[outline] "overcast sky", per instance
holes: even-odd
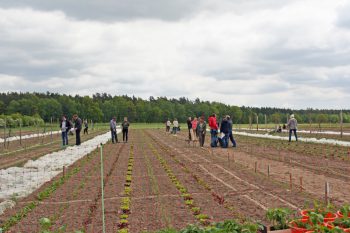
[[[223,102],[234,105],[287,107],[296,108],[350,108],[350,1],[338,0],[149,0],[0,0],[0,92],[15,91],[33,91],[88,95],[98,92],[105,92],[115,95],[129,94],[144,98],[151,96],[184,97]]]

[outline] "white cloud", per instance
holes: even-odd
[[[345,87],[350,84],[349,78],[350,66],[346,63],[350,58],[350,30],[338,24],[345,1],[318,1],[314,0],[281,2],[272,0],[251,2],[222,0],[221,4],[203,0],[186,17],[174,18],[170,21],[155,17],[135,17],[128,20],[98,20],[101,18],[82,20],[61,10],[47,11],[29,8],[0,8],[0,72],[0,91],[49,91],[76,94],[92,94],[96,92],[107,92],[113,94],[129,94],[146,98],[150,95],[176,97],[185,96],[193,99],[197,97],[207,100],[214,100],[237,105],[270,106],[303,108],[307,107],[330,108],[349,107],[346,100],[350,97]],[[24,85],[12,81],[17,77]],[[6,84],[8,80],[15,85]]]

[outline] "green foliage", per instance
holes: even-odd
[[[279,230],[288,229],[288,224],[290,221],[290,216],[292,213],[292,211],[290,209],[286,208],[271,208],[273,209],[268,209],[267,213],[266,211],[266,216],[269,221],[271,221],[273,229],[275,230]]]
[[[94,94],[92,98],[88,96],[76,96],[62,95],[51,93],[0,93],[0,114],[6,114],[11,115],[18,112],[22,115],[32,116],[38,113],[45,121],[49,121],[52,116],[56,119],[62,114],[66,114],[69,118],[76,113],[82,118],[92,120],[95,122],[101,121],[106,122],[116,115],[118,121],[122,121],[124,116],[128,116],[131,122],[164,122],[167,118],[172,119],[177,118],[181,122],[185,122],[188,116],[203,116],[207,117],[215,111],[219,118],[226,114],[230,115],[234,123],[240,123],[245,124],[249,123],[249,117],[252,117],[253,123],[256,123],[255,116],[258,115],[261,123],[266,113],[268,123],[281,123],[286,122],[288,114],[294,113],[299,123],[318,122],[331,122],[335,123],[339,121],[339,111],[335,110],[317,110],[311,109],[294,111],[290,109],[264,108],[239,107],[216,102],[202,101],[198,99],[191,101],[184,97],[177,99],[169,99],[165,97],[161,97],[155,98],[151,96],[148,100],[134,97],[124,96],[112,96],[105,93],[102,94],[98,93]],[[349,111],[344,111],[344,123],[350,122],[350,115]]]
[[[248,222],[241,224],[233,220],[227,220],[227,221],[216,223],[206,227],[201,227],[197,225],[191,225],[187,226],[184,230],[177,231],[173,229],[168,229],[159,231],[156,233],[256,233],[261,227],[259,224]]]

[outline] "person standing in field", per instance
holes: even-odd
[[[229,138],[233,145],[233,147],[236,147],[237,145],[235,140],[233,136],[233,131],[232,133],[233,129],[233,122],[230,116],[228,114],[227,117],[229,128]]]
[[[217,142],[218,138],[217,140],[218,126],[215,112],[214,114],[211,115],[208,120],[210,129],[211,137],[211,147],[217,147]]]
[[[193,140],[191,136],[192,132],[193,132],[192,128],[192,124],[191,117],[188,117],[187,123],[188,129],[188,133],[190,142],[192,140]]]
[[[204,121],[204,117],[201,117],[198,123],[196,128],[197,136],[199,137],[199,141],[200,147],[204,147],[205,138],[206,130],[206,122]]]
[[[112,143],[115,144],[113,143],[118,143],[117,132],[116,126],[117,127],[116,121],[116,117],[113,117],[110,122],[110,127],[111,133]]]
[[[66,116],[62,116],[60,123],[60,127],[62,135],[62,143],[63,147],[66,146],[68,146],[68,133],[72,126],[71,127],[70,121],[67,120]]]
[[[166,121],[166,132],[170,132],[171,123],[169,119]]]
[[[294,116],[294,114],[291,114],[287,126],[289,129],[289,142],[291,142],[292,133],[294,132],[294,134],[296,141],[298,141],[297,132],[297,125],[298,125],[297,121]]]
[[[195,137],[199,138],[198,137],[197,132],[196,128],[197,130],[197,126],[198,122],[197,117],[194,117],[194,120],[192,122],[192,128],[194,131]]]
[[[175,118],[173,122],[173,132],[176,136],[176,134],[178,130],[179,124],[177,119]]]
[[[78,116],[77,114],[74,114],[73,118],[74,122],[74,127],[76,135],[76,144],[78,147],[81,143],[81,139],[80,135],[82,127],[82,121]]]
[[[84,135],[87,134],[88,134],[88,122],[86,119],[84,122]]]
[[[127,117],[124,117],[124,120],[122,124],[123,141],[123,142],[127,143],[128,141],[128,129],[130,125],[130,124],[127,119]]]
[[[220,127],[220,131],[221,135],[220,134],[221,140],[221,147],[223,148],[227,148],[228,146],[229,130],[229,123],[226,116],[224,116],[221,123]]]

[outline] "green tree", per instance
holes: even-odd
[[[40,116],[44,119],[44,121],[48,122],[52,119],[56,119],[60,117],[62,114],[62,106],[57,100],[53,99],[49,98],[51,99],[40,99],[38,104],[39,112]]]

